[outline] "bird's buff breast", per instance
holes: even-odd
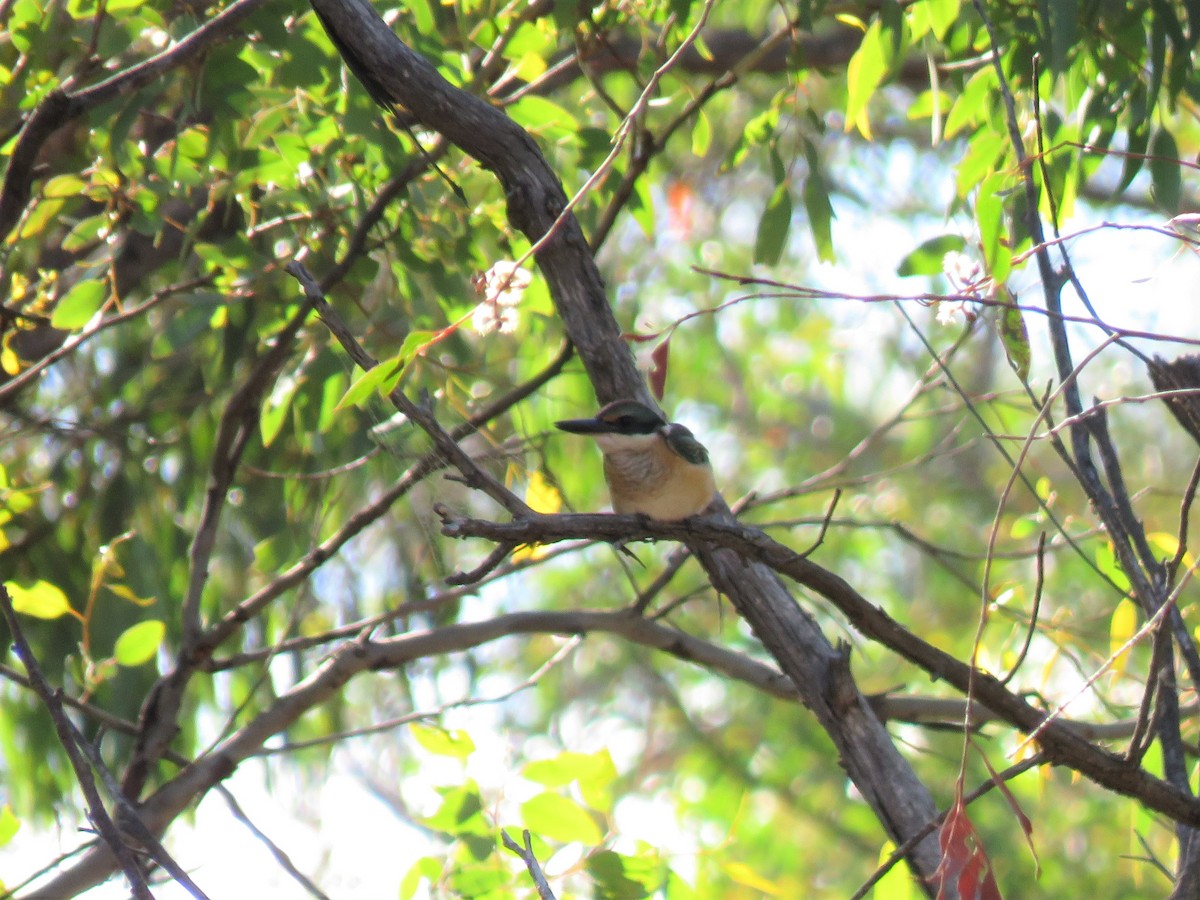
[[[617,514],[643,514],[659,520],[676,520],[700,513],[711,501],[716,489],[710,467],[689,464],[668,452],[663,454],[651,453],[606,453],[604,467],[612,496],[613,508]]]

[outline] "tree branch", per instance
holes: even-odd
[[[600,514],[540,516],[505,524],[455,517],[442,508],[444,534],[457,538],[473,537],[508,543],[552,543],[562,540],[587,538],[619,542],[641,539],[672,539],[732,550],[740,559],[758,561],[826,598],[843,613],[852,626],[965,694],[969,693],[1003,719],[1028,734],[1038,729],[1038,741],[1050,761],[1072,768],[1102,786],[1137,799],[1179,822],[1200,826],[1200,804],[1186,792],[1140,769],[1128,766],[1120,757],[1091,745],[1076,732],[1057,721],[1046,722],[1047,714],[1006,689],[995,677],[970,666],[921,639],[860,594],[838,576],[753,528],[709,517],[687,519],[680,522],[658,522],[641,517]]]

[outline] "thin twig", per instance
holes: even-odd
[[[252,822],[240,806],[231,791],[224,784],[219,784],[215,787],[225,801],[235,819],[242,823],[268,850],[280,866],[312,896],[324,900],[329,900],[328,896],[310,879],[294,865],[288,855]]]
[[[64,717],[66,723],[72,732],[77,745],[87,757],[116,807],[115,819],[121,830],[144,849],[145,853],[159,865],[190,894],[197,900],[208,900],[207,896],[172,856],[145,824],[137,808],[122,792],[120,786],[105,764],[96,745],[86,739],[69,719]]]
[[[52,689],[46,680],[24,634],[6,587],[0,583],[0,607],[9,629],[15,653],[25,667],[32,688],[38,696],[49,714],[59,739],[67,755],[87,805],[88,816],[101,838],[116,857],[129,883],[133,896],[141,900],[153,900],[141,868],[103,804],[90,768],[76,741],[74,730],[66,715],[58,692]]]
[[[863,900],[874,886],[898,863],[903,859],[915,844],[941,826],[951,810],[945,809],[937,817],[895,849],[889,856],[848,900]],[[1040,753],[1017,763],[985,781],[977,789],[963,796],[963,803],[968,805],[998,787],[1003,782],[1011,780],[1029,769],[1045,764],[1048,760]]]
[[[468,571],[452,574],[445,579],[446,583],[453,586],[460,586],[474,584],[497,568],[518,545],[506,543],[499,543],[480,564]]]
[[[524,848],[518,844],[503,830],[501,831],[502,839],[504,846],[519,857],[525,865],[536,887],[541,900],[555,900],[555,896],[549,885],[533,852],[530,832],[527,828],[523,833]]]
[[[1022,647],[1017,656],[1007,675],[1001,679],[1001,684],[1007,685],[1021,668],[1031,646],[1032,640],[1036,631],[1043,591],[1045,570],[1044,561],[1044,555],[1046,540],[1046,531],[1040,533],[1035,559],[1036,565],[1035,587],[1030,619]]]
[[[834,490],[834,493],[821,522],[819,533],[813,543],[805,550],[800,552],[801,556],[805,557],[809,556],[819,548],[824,541],[829,526],[843,491],[839,488]]]
[[[410,399],[397,386],[388,394],[388,398],[398,410],[421,427],[429,436],[445,459],[456,467],[469,485],[482,491],[514,515],[523,515],[529,512],[528,506],[477,464],[442,427],[433,414]],[[374,368],[379,363],[363,349],[337,312],[328,302],[321,287],[300,261],[291,261],[284,269],[301,284],[309,302],[355,364],[365,372]]]

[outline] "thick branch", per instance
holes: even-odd
[[[584,515],[538,516],[505,524],[458,518],[444,518],[443,533],[453,537],[474,537],[509,543],[552,543],[562,540],[597,539],[621,542],[643,538],[671,539],[728,549],[744,559],[758,561],[818,593],[835,605],[856,629],[966,694],[972,689],[976,699],[1006,721],[1028,734],[1041,726],[1037,740],[1051,762],[1068,766],[1104,787],[1135,798],[1179,822],[1200,826],[1200,802],[1173,786],[1088,743],[1071,727],[1057,720],[1043,726],[1048,714],[1007,690],[995,677],[976,670],[918,637],[865,598],[840,577],[753,528],[708,518],[695,518],[678,522],[659,522],[637,517],[596,514]]]
[[[419,659],[466,651],[490,642],[521,634],[571,634],[610,633],[764,686],[771,681],[761,664],[669,627],[627,612],[577,610],[562,612],[543,611],[515,613],[480,622],[451,625],[439,629],[413,632],[383,641],[346,642],[334,651],[325,663],[285,693],[255,719],[223,741],[212,752],[190,764],[138,807],[141,819],[154,834],[162,833],[171,822],[205,793],[233,773],[239,763],[259,753],[269,738],[292,725],[297,719],[344,688],[349,679],[366,672],[399,668]],[[25,900],[72,897],[111,876],[115,859],[106,848],[92,849],[48,883],[26,896]]]
[[[648,400],[648,392],[608,304],[601,278],[576,220],[568,214],[555,226],[567,203],[562,187],[532,139],[501,111],[449,84],[428,61],[412,51],[395,36],[366,0],[310,0],[328,29],[336,32],[335,43],[349,54],[350,67],[368,82],[368,89],[404,107],[425,127],[440,132],[495,173],[505,190],[510,221],[538,246],[537,261],[550,286],[553,300],[601,401],[632,397]],[[828,643],[813,619],[799,607],[774,572],[727,551],[698,545],[692,548],[714,584],[728,595],[794,684],[831,737],[849,775],[896,844],[906,842],[937,814],[932,798],[898,750],[850,676],[846,654]],[[908,858],[928,894],[933,895],[941,854],[935,838],[917,842]],[[542,241],[557,226],[552,238]]]

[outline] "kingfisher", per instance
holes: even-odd
[[[592,418],[557,421],[556,427],[567,432],[591,435],[603,453],[605,478],[609,488],[614,512],[618,514],[642,514],[652,519],[674,521],[698,514],[708,506],[717,491],[707,450],[684,425],[668,422],[650,407],[633,400],[619,400],[605,406]]]

